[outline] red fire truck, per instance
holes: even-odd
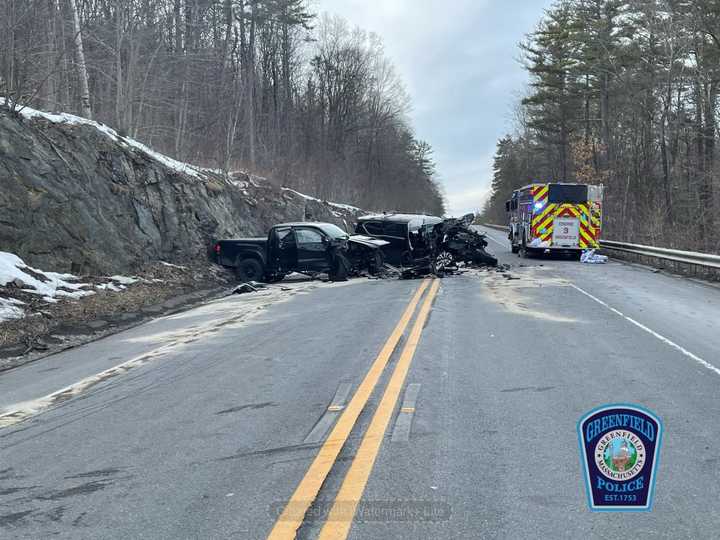
[[[509,218],[509,236],[513,252],[525,257],[531,254],[558,251],[581,253],[585,249],[598,248],[601,234],[603,186],[566,183],[534,183],[514,191],[510,200],[505,203]]]

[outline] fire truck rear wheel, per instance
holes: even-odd
[[[529,258],[531,254],[529,248],[527,248],[525,235],[523,234],[522,240],[518,252],[520,257],[525,259]]]

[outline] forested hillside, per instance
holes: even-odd
[[[50,111],[69,111],[107,124],[119,131],[182,161],[229,170],[244,169],[321,198],[352,203],[362,207],[443,213],[443,201],[433,177],[435,172],[429,145],[416,139],[406,116],[409,100],[378,38],[351,27],[344,20],[312,14],[305,0],[0,0],[0,93],[16,111],[24,105]]]
[[[531,76],[531,87],[517,109],[517,132],[499,141],[494,166],[493,195],[486,208],[486,218],[504,223],[504,203],[513,189],[533,181],[571,181],[606,184],[605,215],[605,238],[718,252],[720,248],[718,204],[717,108],[720,79],[720,0],[569,0],[556,3],[521,47],[524,63]]]

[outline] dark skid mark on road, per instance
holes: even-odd
[[[34,510],[27,510],[25,511],[17,512],[9,514],[0,515],[0,527],[5,527],[9,528],[13,527],[17,527],[24,524],[28,516],[34,512]]]
[[[225,461],[244,458],[245,457],[261,457],[275,455],[275,454],[292,452],[319,448],[322,444],[316,443],[311,444],[300,444],[254,451],[249,452],[239,453],[233,455],[217,458],[212,461]]]
[[[53,522],[58,522],[62,521],[62,519],[65,513],[66,509],[64,506],[59,506],[51,509],[50,511],[42,513],[42,517],[48,519]]]
[[[56,491],[46,495],[40,495],[35,498],[39,500],[57,500],[80,495],[87,495],[104,489],[114,482],[107,480],[96,480],[94,481],[79,485],[74,487]]]
[[[534,387],[536,386],[529,386],[527,387],[521,387],[506,389],[501,390],[502,393],[509,393],[527,391],[540,392],[544,392],[557,388],[553,386]]]
[[[274,407],[278,404],[274,402],[264,402],[262,403],[246,404],[219,411],[214,414],[220,415],[232,413],[237,412],[248,409],[253,410],[262,409],[268,407]]]
[[[85,526],[87,526],[82,523],[82,521],[87,514],[87,512],[83,512],[80,514],[71,522],[72,526],[76,527]]]
[[[9,495],[19,492],[24,491],[28,491],[40,487],[38,486],[18,486],[16,487],[12,487],[4,489],[0,489],[0,496]]]
[[[121,473],[124,470],[116,468],[107,468],[98,470],[81,473],[74,475],[63,477],[66,479],[79,479],[84,478],[105,477]]]
[[[39,371],[39,373],[45,373],[54,371],[58,370],[62,368],[62,366],[55,366],[57,367],[52,367],[44,369]]]

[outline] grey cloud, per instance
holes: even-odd
[[[448,195],[449,213],[457,215],[480,208],[488,191],[492,173],[492,158],[497,139],[511,129],[509,118],[514,102],[526,83],[527,77],[517,61],[519,54],[517,44],[534,29],[544,10],[552,4],[552,0],[388,0],[372,2],[365,0],[317,0],[314,5],[318,11],[339,14],[355,25],[382,36],[388,56],[393,60],[406,84],[413,101],[412,119],[419,137],[431,143],[435,150],[440,175]]]

